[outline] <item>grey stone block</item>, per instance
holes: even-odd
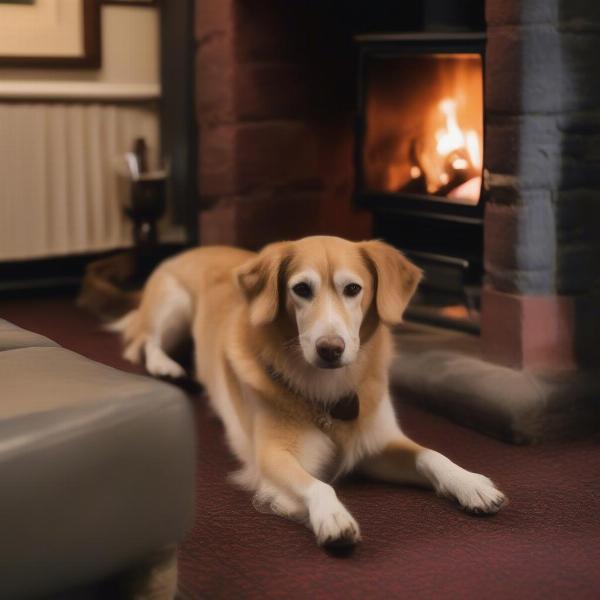
[[[600,4],[595,0],[559,0],[559,16],[561,22],[569,22],[573,21],[582,22],[586,24],[596,24],[600,23]],[[542,2],[545,0],[538,0]]]
[[[560,106],[563,111],[597,110],[600,103],[600,78],[596,76],[600,71],[600,22],[595,32],[589,32],[565,31],[560,33],[560,49],[562,66],[561,73],[561,99]]]
[[[561,73],[562,64],[561,55],[561,37],[554,27],[541,25],[525,28],[515,27],[494,29],[488,32],[488,39],[486,53],[486,106],[492,111],[515,113],[522,112],[547,112],[561,110],[562,100],[557,74]]]
[[[550,191],[542,189],[492,188],[488,193],[484,233],[484,247],[485,265],[489,280],[498,290],[513,293],[542,293],[577,294],[586,292],[600,283],[600,189],[582,189]],[[502,202],[496,202],[499,196]]]
[[[514,268],[503,268],[496,266],[489,266],[486,262],[486,282],[490,283],[497,291],[514,294],[552,294],[555,290],[555,271],[550,269],[538,270],[526,270]]]
[[[600,260],[600,243],[572,242],[568,243],[560,243],[557,258],[555,285],[558,294],[576,294],[585,292],[597,284],[600,278],[599,268]],[[600,304],[597,309],[600,313]]]
[[[559,24],[582,23],[591,27],[600,23],[600,4],[594,0],[486,0],[486,20],[489,27],[511,24]]]
[[[560,225],[559,238],[560,242],[579,241],[591,243],[595,242],[600,243],[600,189],[591,189],[582,188],[578,189],[557,191],[552,194],[555,207],[557,221]]]
[[[486,106],[491,112],[523,113],[553,113],[591,109],[598,106],[600,99],[600,80],[589,75],[600,71],[600,54],[598,50],[598,33],[562,31],[551,25],[533,25],[525,27],[511,27],[495,28],[489,31],[486,55]]]
[[[600,189],[578,189],[554,193],[556,220],[558,224],[557,237],[557,262],[556,287],[558,292],[564,294],[575,294],[589,291],[600,284]],[[597,312],[600,316],[600,307]]]
[[[486,0],[486,20],[489,26],[520,23],[551,23],[556,22],[559,18],[559,0]]]
[[[558,189],[565,190],[588,186],[600,188],[600,159],[592,160],[585,156],[571,156],[566,149],[562,152],[561,161],[561,165],[559,175],[559,180],[556,186]],[[569,143],[568,138],[565,142],[565,147]],[[591,150],[595,153],[595,148]]]
[[[561,146],[563,142],[563,135],[558,129],[556,115],[525,115],[517,117],[495,115],[486,131],[485,156],[484,160],[487,168],[491,172],[518,176],[520,189],[543,188],[552,189],[559,186],[561,179]]]
[[[486,168],[493,173],[517,176],[519,189],[569,189],[584,187],[600,186],[600,132],[590,128],[586,132],[582,129],[580,113],[569,113],[560,115],[548,114],[515,116],[492,114],[486,130],[485,159]]]
[[[597,106],[592,109],[584,111],[574,111],[557,115],[557,125],[560,131],[568,133],[587,135],[597,135],[600,131],[600,107]]]
[[[559,225],[557,233],[557,261],[556,286],[559,293],[568,294],[587,292],[600,284],[600,214],[600,189],[580,189],[576,190],[562,191],[554,193],[555,203],[556,221]]]
[[[554,232],[556,227],[553,207],[550,192],[541,192],[524,204],[510,206],[488,203],[486,207],[484,233],[485,260],[488,272],[493,272],[496,268],[539,272],[553,270],[556,247]]]

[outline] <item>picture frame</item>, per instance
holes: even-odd
[[[158,0],[103,0],[103,4],[108,5],[133,6],[143,7],[154,6],[158,5]]]
[[[96,69],[101,67],[101,0],[39,0],[14,2],[9,0],[0,0],[0,67],[29,68],[77,68]],[[36,39],[35,51],[31,49],[31,41],[25,36],[15,35],[15,15],[23,22],[35,25]],[[64,39],[73,40],[69,48],[64,44]]]

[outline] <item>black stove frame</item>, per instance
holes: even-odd
[[[485,195],[482,188],[479,202],[475,206],[451,202],[441,197],[403,192],[397,193],[375,192],[367,189],[364,183],[362,156],[366,130],[366,91],[369,59],[425,54],[449,54],[476,53],[482,56],[482,68],[485,68],[485,33],[460,33],[425,33],[361,35],[356,37],[359,53],[358,76],[358,111],[356,123],[355,168],[355,201],[358,206],[371,210],[375,219],[375,235],[383,238],[403,250],[426,270],[429,285],[447,292],[463,293],[464,287],[481,284],[483,269],[483,222]],[[485,141],[485,118],[483,133]]]
[[[380,208],[406,214],[429,212],[439,216],[481,220],[483,213],[483,194],[480,194],[480,202],[475,206],[446,201],[443,197],[408,193],[378,193],[365,190],[362,165],[362,156],[366,127],[365,121],[367,72],[369,59],[375,58],[395,57],[401,55],[436,54],[462,54],[467,53],[480,54],[484,66],[485,34],[481,33],[440,34],[422,33],[412,34],[388,34],[360,35],[355,38],[359,46],[359,70],[358,113],[356,129],[357,139],[355,159],[356,163],[356,200],[363,206],[376,209]]]

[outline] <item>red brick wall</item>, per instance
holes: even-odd
[[[203,244],[225,243],[257,248],[270,241],[319,233],[325,233],[359,239],[371,236],[371,222],[369,213],[356,211],[352,205],[353,169],[352,161],[353,143],[354,58],[351,35],[315,6],[281,1],[244,3],[238,0],[198,0],[196,9],[197,75],[197,113],[199,136],[200,239]]]

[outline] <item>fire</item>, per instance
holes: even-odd
[[[447,156],[453,151],[465,146],[465,139],[463,134],[458,125],[456,115],[456,102],[450,98],[446,98],[439,103],[439,110],[444,114],[446,122],[445,129],[438,130],[435,134],[435,138],[437,143],[436,150],[442,156]]]
[[[479,202],[481,186],[483,141],[483,74],[481,56],[476,53],[459,54],[403,55],[392,59],[374,60],[369,64],[368,75],[366,114],[366,134],[363,158],[365,184],[368,190],[386,193],[435,196],[452,202],[475,205]]]
[[[457,114],[457,101],[452,98],[444,98],[439,102],[433,122],[441,112],[444,122],[442,127],[434,131],[435,148],[428,140],[424,141],[423,146],[418,158],[418,165],[411,166],[411,177],[415,178],[424,175],[426,191],[432,195],[444,191],[449,198],[460,198],[464,200],[477,202],[481,183],[482,159],[480,137],[475,129],[462,130],[459,124]],[[452,189],[444,190],[448,185],[452,185]]]

